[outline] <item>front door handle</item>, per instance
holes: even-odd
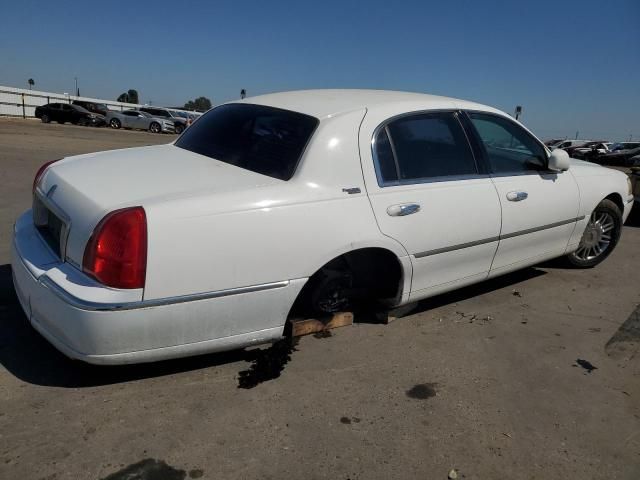
[[[506,194],[506,198],[510,201],[512,201],[516,202],[524,200],[528,198],[528,193],[523,191],[511,191]]]
[[[393,216],[404,216],[419,212],[420,210],[420,204],[411,203],[409,204],[403,204],[388,206],[387,211],[388,215]]]

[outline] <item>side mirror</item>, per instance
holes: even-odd
[[[554,149],[551,153],[548,159],[548,168],[553,171],[565,171],[569,169],[570,165],[570,158],[568,154],[565,150],[561,149]]]

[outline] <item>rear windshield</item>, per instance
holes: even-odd
[[[316,118],[291,111],[251,104],[226,104],[209,111],[190,127],[178,140],[175,145],[181,148],[245,169],[282,180],[288,180],[293,176],[300,158],[318,123]]]

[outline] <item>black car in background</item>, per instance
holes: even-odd
[[[63,124],[68,122],[73,124],[84,125],[100,126],[105,124],[105,117],[99,114],[90,112],[82,107],[77,105],[62,103],[51,103],[46,105],[37,107],[35,111],[35,117],[40,118],[43,123],[47,123],[54,121]]]
[[[620,150],[610,153],[598,155],[594,158],[590,158],[589,161],[603,165],[629,167],[634,166],[635,160],[632,160],[632,157],[636,157],[640,155],[640,147],[635,147],[637,148]]]
[[[138,109],[155,117],[165,118],[173,122],[175,126],[175,133],[180,134],[187,128],[188,124],[187,119],[180,117],[176,113],[164,108],[146,107],[142,107]]]
[[[90,112],[99,114],[105,116],[109,112],[108,108],[106,104],[80,100],[74,100],[71,104],[82,107]]]

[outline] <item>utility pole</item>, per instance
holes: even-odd
[[[579,131],[576,131],[575,137],[576,141],[578,139]]]
[[[523,106],[517,105],[515,109],[515,119],[518,120],[522,113],[522,107]]]

